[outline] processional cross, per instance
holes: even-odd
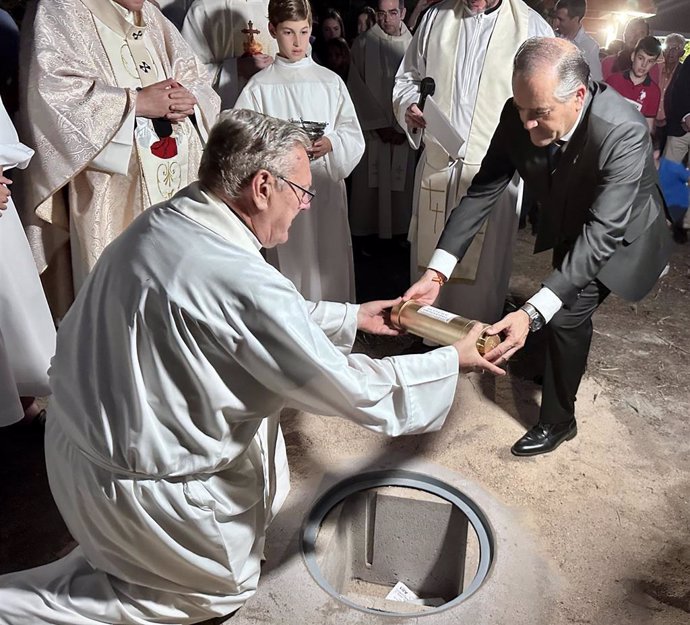
[[[253,21],[249,20],[247,23],[247,27],[241,30],[242,33],[247,36],[247,40],[243,43],[244,53],[248,55],[252,55],[261,54],[263,50],[263,47],[261,43],[255,40],[254,35],[259,35],[260,30],[254,28]]]

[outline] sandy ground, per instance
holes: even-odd
[[[642,303],[631,305],[611,296],[595,316],[595,335],[588,371],[577,400],[578,436],[552,454],[534,458],[514,458],[508,448],[537,417],[540,388],[532,379],[539,373],[539,340],[532,341],[511,366],[511,375],[499,380],[475,374],[463,378],[445,428],[439,433],[390,441],[341,420],[294,413],[285,418],[285,431],[295,481],[335,463],[395,451],[442,465],[477,483],[514,512],[553,568],[550,623],[595,623],[668,625],[690,623],[690,385],[688,374],[690,339],[685,331],[689,321],[690,244],[676,249],[669,274]],[[0,432],[0,573],[50,561],[70,548],[70,540],[47,490],[40,435],[15,427]],[[521,230],[511,290],[517,301],[531,295],[548,268],[548,255],[531,256],[532,236]],[[369,340],[357,348],[375,355],[393,354],[414,345],[412,338],[391,341]]]

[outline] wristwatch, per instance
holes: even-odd
[[[528,315],[530,321],[529,326],[530,332],[535,332],[541,329],[545,325],[545,320],[541,313],[530,303],[525,303],[519,308],[522,310]]]

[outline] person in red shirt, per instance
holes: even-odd
[[[623,72],[631,68],[631,54],[639,41],[643,38],[650,36],[649,24],[643,18],[633,18],[626,24],[623,35],[623,48],[618,52],[605,57],[601,60],[602,74],[605,82],[611,74],[616,73]],[[655,64],[650,71],[650,76],[655,82],[659,83],[659,66]]]
[[[662,50],[661,43],[654,37],[649,36],[640,39],[631,55],[632,64],[630,69],[622,72],[611,74],[605,81],[634,105],[647,120],[651,133],[654,123],[660,103],[661,94],[659,86],[649,75],[651,68],[655,66]]]

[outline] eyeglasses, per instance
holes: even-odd
[[[316,192],[309,189],[306,189],[294,182],[282,176],[278,175],[277,178],[279,178],[288,184],[291,188],[300,202],[300,206],[306,206],[310,204],[312,200],[316,197]]]
[[[400,10],[398,9],[392,9],[387,11],[383,10],[378,10],[377,9],[376,14],[378,18],[383,18],[387,16],[391,17],[392,18],[397,18],[400,14]]]

